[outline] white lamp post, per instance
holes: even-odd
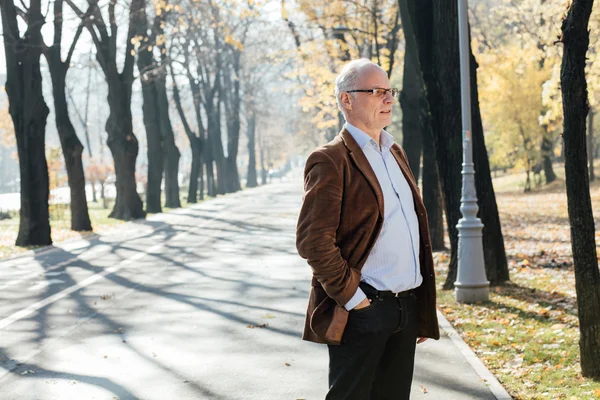
[[[458,0],[458,16],[459,38],[461,85],[463,140],[462,188],[461,205],[460,209],[463,217],[457,225],[459,239],[458,248],[458,270],[455,285],[456,301],[467,303],[489,300],[489,283],[486,276],[483,252],[482,235],[483,224],[477,216],[478,208],[474,179],[475,175],[472,152],[471,103],[470,76],[470,60],[468,26],[467,0]]]

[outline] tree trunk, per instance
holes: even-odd
[[[472,52],[470,44],[470,61],[471,67],[470,71],[473,127],[473,150],[475,173],[475,184],[479,208],[479,215],[484,225],[482,235],[485,266],[487,278],[491,285],[498,285],[510,280],[507,260],[498,209],[492,181],[487,149],[486,148],[478,95],[477,72],[478,65]]]
[[[108,100],[110,112],[106,125],[108,136],[107,144],[112,154],[115,168],[117,197],[112,211],[108,217],[127,221],[145,217],[146,213],[143,209],[143,204],[137,192],[135,177],[135,166],[139,148],[138,140],[133,133],[131,111],[130,107],[131,101],[131,83],[122,83],[119,76],[115,79],[107,79],[109,89]]]
[[[65,80],[68,66],[63,63],[60,58],[59,48],[52,47],[49,51],[48,64],[51,74],[56,124],[60,140],[66,167],[70,192],[71,225],[71,229],[75,231],[92,231],[88,208],[85,187],[86,183],[82,160],[83,147],[77,136],[69,115],[65,89],[66,85]]]
[[[414,58],[417,54],[415,50],[407,48],[404,59],[403,86],[400,96],[400,103],[402,110],[402,146],[406,153],[413,174],[418,181],[420,173],[421,155],[423,147],[423,137],[420,105],[421,97],[424,96],[423,85],[418,69],[418,62]],[[407,42],[405,46],[415,45],[411,42]]]
[[[107,209],[108,207],[107,201],[105,193],[105,181],[100,181],[100,196],[102,200],[102,203],[103,209]]]
[[[225,181],[226,177],[225,170],[225,160],[221,135],[220,106],[220,102],[217,102],[217,106],[208,105],[207,110],[208,124],[207,129],[212,157],[207,166],[210,170],[209,178],[209,186],[213,186],[213,194],[208,194],[214,196],[218,194],[225,194]],[[213,161],[216,168],[217,177],[215,178],[213,170]]]
[[[91,91],[91,82],[92,68],[91,64],[92,60],[92,52],[90,48],[88,64],[88,74],[86,92],[86,99],[84,115],[84,122],[83,126],[88,154],[91,161],[92,157],[92,149],[90,139],[88,123],[89,113],[89,102]],[[96,202],[96,195],[95,190],[93,190],[94,202]]]
[[[461,172],[462,161],[460,80],[459,71],[457,14],[457,3],[452,0],[410,2],[406,0],[399,0],[406,40],[416,42],[419,64],[425,86],[432,118],[432,129],[446,211],[446,216],[451,246],[451,256],[448,276],[444,285],[445,290],[452,288],[456,279],[457,265],[458,235],[456,225],[461,217],[460,204],[462,179]],[[476,185],[480,209],[479,215],[485,227],[483,231],[484,254],[487,272],[493,271],[488,278],[492,284],[502,283],[508,272],[504,250],[503,241],[483,136],[477,98],[476,68],[472,68],[471,73],[474,125],[473,138]],[[471,54],[471,64],[475,62]]]
[[[239,146],[240,126],[241,125],[240,118],[241,98],[240,93],[241,59],[241,51],[229,45],[225,47],[232,53],[231,60],[230,73],[222,74],[223,84],[221,87],[224,88],[223,99],[227,124],[227,156],[225,160],[226,179],[225,184],[225,191],[229,194],[240,190],[241,188],[237,163],[237,159]]]
[[[201,164],[202,164],[200,155],[201,153],[197,143],[200,141],[196,137],[191,144],[190,142],[192,154],[192,163],[191,168],[189,185],[188,192],[188,203],[197,203],[198,185],[199,178],[201,170]]]
[[[205,181],[204,180],[204,168],[206,163],[206,171],[207,177],[210,172],[212,179],[211,182],[206,188],[209,196],[214,196],[216,193],[216,189],[214,186],[214,177],[211,163],[211,170],[208,169],[208,160],[212,159],[212,153],[209,138],[203,123],[200,98],[201,96],[198,83],[193,78],[188,69],[188,80],[192,91],[194,107],[198,128],[198,139],[197,144],[199,152],[197,156],[198,157],[199,195],[200,200],[204,200]]]
[[[588,117],[588,124],[587,145],[589,165],[589,181],[595,181],[594,164],[594,143],[593,139],[594,133],[594,117],[595,113],[591,108]]]
[[[142,108],[147,141],[147,158],[148,162],[147,169],[146,212],[151,213],[158,213],[162,212],[161,199],[161,190],[163,171],[165,161],[163,140],[161,128],[157,89],[155,84],[157,67],[154,63],[152,52],[148,50],[148,45],[140,48],[137,61],[138,70],[141,78],[143,103]],[[145,25],[143,31],[147,30],[146,16],[139,20]]]
[[[582,375],[589,378],[600,379],[600,276],[595,239],[595,228],[590,196],[586,154],[586,117],[588,110],[588,94],[585,74],[586,54],[589,44],[588,24],[592,9],[593,1],[574,0],[562,25],[562,40],[564,47],[561,69],[561,84],[563,99],[563,133],[565,157],[565,174],[568,203],[568,211],[571,228],[571,241],[575,271],[578,312],[580,327],[580,352]]]
[[[434,151],[432,134],[429,126],[429,132],[423,136],[423,178],[422,182],[423,198],[424,204],[427,211],[432,250],[437,251],[445,249],[444,237],[443,218],[443,209],[444,205],[438,169]]]
[[[13,122],[19,159],[20,181],[20,215],[19,230],[16,242],[16,246],[41,245],[48,245],[52,243],[48,209],[49,179],[44,147],[46,122],[49,110],[44,100],[42,90],[42,78],[40,70],[41,45],[42,41],[41,30],[44,23],[40,0],[31,0],[28,15],[28,27],[24,37],[20,35],[16,8],[11,0],[1,0],[0,11],[2,15],[3,37],[5,52],[7,79],[5,87],[9,102],[9,112]]]
[[[212,151],[206,150],[210,154],[205,157],[206,178],[207,190],[207,195],[213,197],[217,196],[217,189],[214,168],[214,160],[207,158],[212,156]],[[207,144],[207,148],[212,145],[212,139],[210,134],[208,134]]]
[[[261,176],[261,184],[266,186],[267,182],[267,168],[265,162],[265,141],[264,139],[260,133],[260,131],[258,131],[260,135],[261,135],[261,136],[258,141],[260,145],[259,156],[260,154]]]
[[[198,138],[191,128],[183,109],[175,75],[171,66],[171,72],[173,92],[173,97],[177,111],[181,120],[187,137],[190,142],[190,146],[192,153],[192,161],[187,199],[188,203],[197,203],[198,183],[198,179],[202,172],[202,142],[201,138]]]
[[[200,148],[199,153],[199,173],[198,171],[199,177],[199,197],[201,201],[204,200],[205,182],[205,173],[204,169],[206,164],[202,162],[202,158],[203,150],[206,147],[205,140],[200,138],[199,143]]]
[[[403,146],[407,154],[408,160],[414,175],[418,180],[420,172],[421,153],[423,153],[422,188],[423,192],[423,199],[428,215],[429,229],[432,246],[432,250],[441,250],[445,248],[444,242],[443,215],[443,200],[438,171],[431,128],[431,116],[424,90],[424,85],[419,67],[416,45],[415,41],[407,41],[406,46],[403,85],[403,89],[400,100],[403,111]]]
[[[164,59],[161,68],[161,76],[156,82],[158,102],[158,110],[160,117],[161,128],[166,156],[165,161],[165,206],[169,208],[181,208],[179,181],[178,182],[179,168],[180,152],[175,143],[175,138],[169,114],[169,102],[166,89],[166,62]]]
[[[87,13],[83,14],[76,6],[72,6],[73,10],[83,21],[81,26],[86,28],[92,36],[96,52],[96,59],[102,70],[108,87],[108,94],[109,116],[105,126],[108,136],[107,144],[112,154],[115,168],[117,196],[110,218],[129,220],[145,217],[142,202],[137,192],[135,176],[135,169],[136,159],[139,149],[138,141],[133,132],[132,124],[131,105],[132,86],[134,79],[135,55],[134,38],[139,35],[140,18],[145,18],[144,9],[146,0],[132,0],[129,4],[129,25],[127,33],[124,37],[124,53],[122,58],[117,56],[117,18],[117,2],[108,2],[108,24],[104,20],[104,15],[94,4],[90,5],[91,18]],[[119,73],[118,65],[122,65],[122,69]],[[111,27],[110,34],[107,26]]]
[[[217,194],[226,194],[226,179],[227,181],[226,162],[224,152],[222,137],[221,114],[221,100],[219,99],[216,109],[216,115],[214,115],[213,126],[213,154],[215,158],[215,163],[217,174]]]
[[[256,128],[256,115],[252,112],[248,121],[247,133],[248,135],[248,160],[247,180],[246,187],[256,187],[258,184],[257,180],[256,161],[256,146],[255,142]]]
[[[546,185],[556,180],[556,176],[553,170],[552,160],[553,158],[553,142],[549,135],[550,134],[545,134],[542,140],[541,151],[542,155],[543,163],[544,174],[546,179]]]

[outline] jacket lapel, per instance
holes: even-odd
[[[384,214],[384,208],[383,193],[377,178],[370,164],[359,145],[349,132],[344,128],[340,134],[343,141],[349,152],[350,156],[356,165],[365,177],[376,194],[379,210],[382,217]]]
[[[415,199],[415,204],[418,197],[420,200],[420,195],[416,181],[416,179],[413,175],[408,164],[402,157],[399,153],[401,151],[398,145],[394,144],[391,149],[391,153],[397,162],[404,176],[407,181]]]

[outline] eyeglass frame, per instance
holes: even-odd
[[[348,90],[344,92],[351,93],[359,92],[366,93],[371,93],[369,94],[374,95],[385,96],[389,91],[393,98],[397,98],[397,97],[399,93],[399,89],[395,88],[387,88],[389,89],[381,88],[375,88],[371,89],[362,89]],[[378,92],[380,91],[385,91],[382,93]]]

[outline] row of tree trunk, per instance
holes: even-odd
[[[420,156],[423,152],[423,196],[431,217],[430,228],[435,249],[443,248],[442,206],[444,206],[451,247],[451,257],[448,276],[443,288],[449,289],[453,287],[457,272],[458,236],[457,223],[461,217],[460,204],[462,178],[461,173],[462,158],[461,111],[458,41],[458,13],[456,0],[449,0],[412,2],[405,0],[398,0],[406,39],[406,57],[404,77],[405,86],[401,97],[404,113],[404,144],[415,175],[419,174]],[[476,72],[477,64],[471,52],[471,74],[473,129],[473,150],[476,175],[475,181],[480,210],[479,215],[484,225],[483,234],[484,257],[487,276],[491,284],[499,284],[508,280],[509,276],[503,238],[484,139],[481,117],[479,110]]]
[[[586,64],[586,55],[589,45],[589,33],[588,26],[594,0],[574,0],[571,4],[566,17],[563,22],[561,40],[564,45],[564,49],[561,67],[561,84],[563,100],[563,115],[565,166],[565,175],[568,204],[568,211],[571,228],[571,242],[575,272],[576,287],[580,333],[580,349],[581,367],[583,376],[600,379],[600,276],[595,239],[595,228],[589,186],[586,145],[586,119],[589,109],[587,85],[585,72]]]
[[[441,202],[430,188],[437,186],[436,178],[440,178],[452,250],[450,271],[444,287],[450,288],[456,277],[457,223],[460,216],[460,168],[461,162],[459,77],[457,13],[457,3],[452,0],[425,0],[418,2],[399,0],[406,40],[405,83],[401,99],[404,113],[404,144],[413,170],[418,177],[421,153],[423,153],[423,195],[429,210],[439,211]],[[600,379],[600,276],[595,239],[595,229],[588,181],[594,178],[592,159],[588,170],[588,152],[593,146],[593,113],[588,122],[589,133],[586,137],[586,120],[589,108],[585,71],[589,37],[588,26],[593,0],[573,0],[563,23],[561,41],[564,45],[561,73],[561,85],[563,97],[565,173],[580,326],[580,351],[582,375]],[[509,279],[503,241],[484,140],[478,101],[476,72],[477,64],[471,52],[471,72],[474,160],[476,172],[476,187],[480,208],[479,216],[484,224],[483,238],[486,273],[492,285]],[[547,183],[555,179],[550,157],[551,139],[545,136],[542,144],[543,162]],[[442,227],[435,214],[431,222],[433,231]],[[427,156],[430,147],[435,148],[435,157]],[[431,172],[437,168],[438,176]]]
[[[62,147],[71,195],[71,229],[78,231],[92,230],[88,211],[82,158],[83,146],[77,136],[69,115],[66,92],[66,79],[76,45],[84,29],[90,33],[96,52],[96,59],[104,75],[108,88],[109,117],[106,123],[107,144],[113,156],[116,181],[117,197],[110,217],[125,220],[143,218],[147,212],[161,212],[161,188],[164,175],[166,207],[181,207],[178,182],[180,153],[176,145],[169,113],[169,102],[166,84],[168,71],[166,41],[157,41],[164,33],[166,13],[157,13],[151,28],[146,13],[146,0],[133,0],[129,7],[129,25],[122,69],[118,70],[117,33],[116,1],[109,2],[107,22],[96,0],[88,2],[89,8],[84,12],[72,0],[57,0],[53,3],[54,21],[54,39],[51,46],[45,46],[40,30],[44,24],[40,0],[32,0],[28,9],[20,9],[13,0],[0,0],[0,9],[5,36],[4,47],[7,63],[7,80],[6,87],[15,133],[20,164],[21,188],[20,227],[16,245],[51,245],[48,207],[49,191],[48,169],[45,157],[45,127],[49,111],[43,96],[39,57],[46,56],[51,77],[57,129]],[[192,170],[187,201],[192,203],[204,197],[204,168],[206,168],[208,194],[212,196],[240,190],[237,161],[240,127],[240,80],[230,78],[241,74],[241,50],[222,44],[232,56],[225,65],[218,56],[213,88],[207,81],[200,82],[190,75],[199,129],[198,135],[193,132],[186,120],[182,118],[192,149]],[[139,145],[132,127],[131,100],[136,54],[142,84],[144,121],[148,146],[148,184],[146,192],[146,211],[137,192],[135,168]],[[62,57],[63,6],[66,1],[81,20],[64,61]],[[221,130],[222,108],[227,118],[227,156],[224,155]],[[176,105],[181,117],[183,113],[179,92],[174,84]],[[200,108],[201,98],[208,100],[203,103],[208,125],[204,127]],[[135,49],[135,37],[148,35],[139,47]],[[26,30],[21,33],[18,18],[26,22]],[[220,72],[223,65],[231,70],[226,73]],[[250,186],[257,180],[251,177]]]

